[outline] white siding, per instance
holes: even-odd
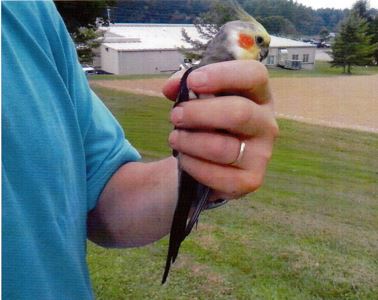
[[[178,69],[180,64],[183,62],[184,58],[182,54],[176,50],[157,50],[153,51],[123,51],[119,52],[119,73],[116,74],[160,74],[166,72],[172,72]]]
[[[308,47],[304,48],[298,47],[288,47],[283,49],[287,49],[288,53],[288,59],[292,59],[293,54],[294,55],[298,55],[298,59],[303,62],[302,63],[302,68],[304,69],[308,69],[310,70],[314,68],[315,58],[316,48],[314,47]],[[279,61],[278,52],[279,54],[279,48],[270,48],[269,55],[270,56],[274,56],[275,65],[277,65]],[[309,55],[309,59],[307,63],[303,61],[303,57],[304,53]],[[264,61],[265,65],[267,62],[265,59]],[[273,65],[268,65],[271,66]]]
[[[101,45],[101,69],[107,72],[109,72],[115,74],[119,74],[119,53],[118,51],[104,45]]]
[[[314,65],[315,59],[316,48],[288,48],[289,53],[289,57],[290,57],[294,54],[297,54],[300,61],[302,61],[302,68],[305,69],[313,69]],[[308,62],[303,62],[303,56],[304,54],[308,54],[309,55],[309,59]]]
[[[189,47],[182,40],[182,29],[184,28],[194,39],[198,38],[198,33],[194,25],[167,24],[118,24],[106,28],[105,39],[101,49],[102,69],[115,74],[159,74],[163,72],[171,72],[178,69],[184,58],[182,54],[178,51],[178,47]],[[272,40],[270,50],[270,67],[278,66],[279,60],[279,49],[287,49],[287,59],[292,59],[293,55],[298,55],[298,59],[302,62],[302,68],[311,70],[314,66],[316,47],[297,41],[279,37],[271,36]],[[308,62],[303,62],[303,55],[308,54]],[[263,63],[267,63],[266,59]]]

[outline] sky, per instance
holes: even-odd
[[[334,8],[338,9],[351,8],[356,1],[357,0],[296,0],[296,2],[300,3],[306,6],[309,6],[315,9],[322,8]],[[370,7],[378,9],[378,0],[370,0]]]

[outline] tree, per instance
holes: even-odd
[[[368,32],[372,37],[371,41],[372,45],[377,44],[378,42],[378,13],[374,10],[369,8],[369,4],[367,0],[359,0],[353,5],[352,12],[356,14],[368,22]],[[378,62],[378,50],[377,48],[374,52],[373,57],[373,63],[377,64]]]
[[[323,25],[320,29],[323,27],[327,28],[330,32],[334,32],[338,30],[338,25],[345,17],[345,13],[347,12],[339,9],[327,8],[323,8],[315,11],[314,14],[315,14],[317,18],[321,20],[320,23],[324,24]]]
[[[369,22],[369,30],[368,30],[372,37],[371,43],[372,41],[372,43],[377,45],[378,43],[378,14],[376,17]],[[377,46],[373,54],[374,60],[374,62],[372,63],[378,64],[378,48]]]
[[[115,1],[105,0],[100,1],[54,1],[57,9],[61,15],[70,34],[75,43],[80,63],[85,64],[92,64],[94,55],[93,50],[94,49],[100,46],[103,33],[97,29],[97,22],[99,18],[103,18],[107,23],[106,12],[106,8],[115,4]]]
[[[371,34],[371,44],[373,45],[378,43],[378,13],[374,9],[370,9],[368,0],[359,0],[353,5],[352,9],[352,13],[356,14],[357,15],[368,23],[368,32],[370,36]],[[374,57],[372,63],[378,64],[378,50],[377,48],[374,52],[373,57]]]
[[[361,18],[367,20],[368,22],[371,17],[369,11],[369,4],[367,0],[357,0],[359,1],[355,2],[352,8],[352,12]]]
[[[258,20],[266,29],[269,33],[277,35],[295,35],[297,32],[293,23],[289,21],[289,20],[282,16],[270,16],[262,18],[258,18]]]
[[[55,3],[56,7],[63,19],[68,30],[71,34],[75,32],[82,27],[95,27],[97,18],[101,17],[105,19],[107,18],[106,11],[107,8],[115,5],[116,1],[112,0],[86,1],[63,1],[57,0],[53,2]]]
[[[76,45],[76,49],[80,63],[83,64],[93,64],[93,59],[95,55],[93,49],[98,48],[101,44],[103,33],[102,31],[97,29],[86,27],[79,27],[72,35],[73,39]]]
[[[215,0],[181,0],[177,1],[171,0],[121,0],[123,1],[117,1],[116,9],[112,9],[112,19],[117,23],[163,23],[192,24],[194,19],[204,12],[208,10],[210,5]]]
[[[351,75],[351,69],[353,65],[365,65],[371,62],[373,54],[377,47],[377,45],[371,43],[372,36],[367,33],[368,25],[366,21],[362,19],[356,14],[352,13],[341,26],[340,33],[336,36],[334,44],[332,46],[333,53],[332,54],[333,57],[332,66],[342,66],[344,74],[346,72]]]
[[[295,31],[304,34],[317,34],[322,26],[324,26],[322,19],[315,15],[315,11],[310,8],[297,3],[296,1],[280,0],[240,0],[239,2],[244,5],[246,11],[253,16],[261,18],[260,19],[263,23],[265,18],[276,16],[281,16],[292,24]],[[269,26],[267,21],[263,24]]]
[[[329,38],[329,32],[327,28],[325,27],[324,27],[320,30],[319,34],[320,38],[320,40],[323,42],[328,40]]]

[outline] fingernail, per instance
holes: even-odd
[[[177,140],[178,136],[178,132],[179,131],[175,130],[171,132],[168,139],[168,142],[171,147],[175,147],[174,146]]]
[[[208,74],[202,71],[194,71],[190,76],[190,85],[192,88],[195,87],[200,87],[206,85],[208,81]]]
[[[181,107],[176,107],[172,110],[171,115],[171,119],[172,123],[177,125],[178,124],[182,121],[183,117],[183,108]]]

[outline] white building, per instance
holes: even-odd
[[[195,39],[200,39],[199,35],[196,29],[193,25],[169,24],[115,24],[106,28],[105,37],[100,49],[101,53],[101,57],[100,68],[108,72],[116,74],[155,74],[167,72],[172,72],[178,69],[184,58],[178,49],[182,47],[190,49],[191,45],[184,42],[182,38],[182,30],[185,29],[190,36]],[[269,55],[264,62],[269,66],[276,66],[280,64],[287,67],[298,67],[308,69],[312,69],[314,65],[316,47],[310,44],[305,43],[283,38],[272,36]],[[294,65],[291,60],[295,61]]]

